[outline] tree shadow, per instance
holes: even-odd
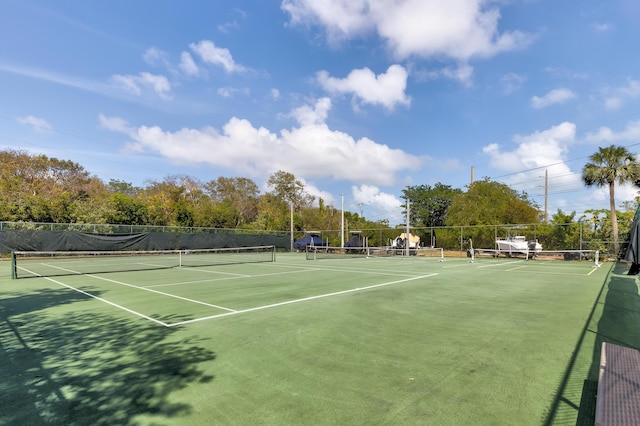
[[[158,422],[164,418],[188,415],[192,409],[190,405],[173,401],[168,397],[171,393],[197,383],[207,383],[215,378],[199,369],[199,363],[215,360],[215,353],[201,345],[201,339],[185,338],[180,339],[170,338],[178,330],[159,326],[153,323],[133,317],[123,317],[117,312],[91,310],[96,302],[81,294],[62,289],[8,295],[0,300],[0,389],[3,401],[0,407],[0,424],[58,425],[137,425],[136,416],[145,415],[157,416]]]

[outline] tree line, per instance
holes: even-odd
[[[321,199],[317,200],[307,192],[304,185],[291,173],[278,171],[270,176],[267,183],[269,190],[263,193],[254,181],[245,177],[221,177],[205,182],[187,175],[171,175],[160,181],[148,180],[142,188],[115,178],[106,183],[92,175],[78,163],[40,155],[33,155],[21,150],[0,150],[0,221],[17,222],[78,223],[254,229],[263,230],[290,230],[292,209],[295,229],[301,231],[307,229],[338,229],[341,224],[341,213]],[[389,226],[385,221],[370,222],[353,212],[345,212],[345,218],[355,227]]]
[[[187,175],[171,175],[160,181],[148,180],[142,188],[127,182],[113,179],[105,183],[73,161],[32,154],[21,150],[0,150],[0,221],[19,222],[74,223],[197,227],[289,231],[292,219],[294,231],[323,230],[339,230],[343,223],[342,212],[309,194],[303,184],[292,174],[281,170],[273,173],[267,181],[267,191],[263,193],[252,179],[244,177],[220,177],[204,182]],[[542,224],[543,211],[525,192],[517,192],[504,184],[485,178],[468,185],[465,190],[444,184],[407,186],[400,197],[405,202],[397,207],[404,217],[409,200],[409,220],[412,228],[421,229],[449,226],[472,226],[506,224]],[[607,186],[610,192],[611,210],[590,211],[590,216],[577,218],[575,213],[555,212],[550,223],[588,223],[588,230],[601,233],[600,238],[615,239],[617,245],[618,219],[628,228],[636,206],[627,204],[621,213],[617,213],[613,199],[615,183],[640,182],[637,163],[625,148],[613,147],[600,148],[583,170],[584,185]],[[370,221],[354,212],[344,211],[344,221],[350,229],[395,229],[387,220]],[[375,243],[383,245],[387,235],[372,233]]]

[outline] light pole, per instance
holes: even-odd
[[[341,196],[341,248],[345,247],[344,246],[344,193],[342,193]]]
[[[293,203],[294,202],[290,201],[290,252],[293,252],[294,248],[294,230],[293,211]]]

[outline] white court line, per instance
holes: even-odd
[[[250,277],[249,275],[233,273],[216,271],[207,270],[203,269],[199,269],[200,272],[223,275],[228,275],[240,277]],[[149,266],[154,268],[163,269],[169,269],[178,268],[177,266],[171,266],[155,264],[137,262],[134,264],[138,265]],[[83,274],[83,273],[73,270],[45,263],[41,263],[41,265],[75,274]],[[184,269],[180,268],[182,270],[191,270],[194,268],[185,267]],[[118,272],[130,272],[130,271],[115,271]],[[132,272],[135,272],[135,270],[131,271]],[[89,275],[88,273],[84,275]]]
[[[224,313],[175,323],[169,324],[125,307],[74,287],[48,277],[41,277],[60,285],[90,297],[108,304],[112,306],[166,327],[172,327],[216,318],[255,311],[296,303],[350,293],[417,280],[418,279],[427,278],[438,275],[438,272],[426,275],[420,276],[378,284],[314,296],[267,305],[241,310],[235,310],[211,304],[166,293],[105,278],[90,274],[83,274],[86,276],[114,283],[171,297],[228,311]],[[36,276],[41,276],[24,268],[22,269]],[[67,270],[68,272],[78,273],[77,271]]]
[[[401,276],[409,277],[414,276],[408,273],[385,272],[378,270],[367,269],[345,268],[322,268],[322,271],[341,272],[350,272],[354,273],[374,275],[381,276],[381,275],[390,276],[403,277]]]
[[[320,271],[343,272],[350,272],[364,274],[383,275],[399,277],[410,277],[414,276],[408,273],[384,272],[390,268],[373,269],[369,268],[343,267],[337,267],[333,266],[329,267],[323,267],[319,266],[314,269]]]
[[[186,301],[190,302],[220,309],[232,312],[236,312],[234,310],[220,306],[200,301],[179,296],[168,293],[155,290],[145,287],[138,286],[114,280],[109,279],[102,277],[90,274],[86,274],[86,276],[113,283],[126,286],[133,288],[150,292]]]
[[[517,261],[502,262],[484,265],[479,265],[478,268],[492,267],[495,266],[501,266],[513,264],[521,263],[524,261],[522,260],[515,260]]]
[[[524,266],[513,267],[515,268],[506,269],[507,272],[521,269],[526,268],[527,268],[527,265],[522,265]]]
[[[165,296],[174,298],[223,310],[231,312],[235,310],[217,305],[211,304],[204,302],[179,296],[164,292],[130,284],[97,276],[92,274],[83,274],[86,276],[105,281],[133,288],[158,294]],[[49,280],[56,283],[78,291],[89,296],[105,302],[129,312],[135,313],[135,314],[146,318],[148,317],[111,302],[88,293],[47,277],[43,277]],[[78,274],[78,272],[62,268],[57,268],[59,269]],[[157,320],[153,321],[166,326],[166,324]],[[27,271],[39,277],[39,275],[25,269]]]
[[[157,284],[144,287],[146,288],[169,287],[173,286],[195,284],[222,281],[245,278],[252,278],[265,277],[277,275],[296,274],[307,272],[327,271],[338,272],[350,272],[362,274],[386,275],[394,277],[414,277],[410,274],[406,274],[367,269],[355,268],[345,268],[333,267],[329,268],[315,267],[306,267],[290,265],[273,265],[273,267],[281,267],[294,268],[294,271],[280,272],[274,272],[266,274],[248,275],[241,275],[230,277],[203,280],[183,281],[175,283]],[[215,274],[217,271],[200,270],[197,268],[185,268],[184,271],[188,270],[196,272],[206,272]],[[233,275],[237,274],[229,274]]]
[[[199,272],[222,275],[227,275],[244,278],[250,277],[250,275],[234,273],[217,271],[204,269],[199,269],[202,267],[180,267],[179,270],[198,272]]]
[[[34,276],[39,276],[47,280],[82,294],[89,297],[100,301],[112,306],[153,322],[166,327],[169,327],[169,324],[133,310],[117,304],[100,297],[96,296],[92,294],[56,280],[49,277],[43,277],[33,272],[23,268],[27,272],[34,274]]]
[[[499,261],[495,263],[486,264],[480,265],[476,263],[467,262],[463,263],[452,264],[442,267],[446,269],[449,268],[455,268],[463,266],[474,266],[478,268],[482,268],[507,265],[519,263],[523,262],[523,260],[517,260],[513,261],[506,262],[502,261]]]
[[[389,282],[362,287],[330,293],[291,300],[283,302],[235,311],[189,320],[169,324],[166,326],[171,327],[178,326],[196,322],[218,318],[226,316],[262,310],[285,305],[329,297],[355,292],[362,291],[374,288],[392,285],[434,276],[438,275],[438,272],[426,275],[420,276]]]
[[[260,277],[281,275],[297,273],[304,272],[309,272],[318,271],[318,268],[311,268],[313,269],[295,270],[297,271],[277,272],[271,273],[252,275],[248,275],[229,277],[225,277],[209,279],[201,280],[186,281],[174,283],[169,283],[146,286],[146,288],[151,288],[173,286],[195,284],[204,283],[208,283],[221,281],[234,280],[246,278],[253,278]]]

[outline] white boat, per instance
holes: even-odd
[[[416,235],[409,233],[407,238],[407,233],[402,233],[391,242],[391,247],[395,249],[399,249],[406,248],[407,242],[410,249],[415,249],[419,248],[420,242],[420,237]]]
[[[511,257],[515,255],[525,255],[529,254],[534,256],[542,251],[542,247],[540,243],[534,240],[528,241],[525,236],[512,236],[508,235],[505,239],[497,239],[496,242],[498,253],[505,253],[506,257]]]
[[[416,235],[404,233],[402,233],[392,241],[390,246],[392,251],[396,254],[404,254],[408,247],[409,250],[409,255],[416,255],[418,249],[420,245],[420,237]]]

